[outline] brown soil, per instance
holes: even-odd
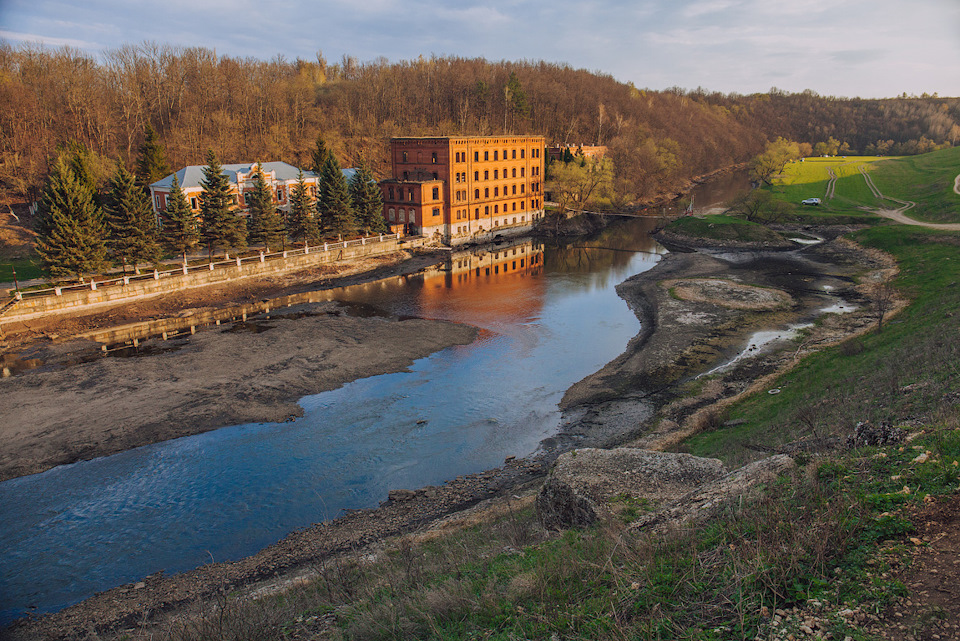
[[[960,535],[960,494],[944,499],[932,502],[908,516],[919,528],[911,540],[914,544],[912,563],[892,574],[891,580],[903,582],[910,594],[886,609],[875,622],[866,626],[867,631],[884,639],[900,641],[920,641],[929,639],[960,640]]]

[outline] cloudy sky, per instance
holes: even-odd
[[[713,91],[748,93],[778,88],[794,93],[810,88],[821,95],[879,97],[936,92],[943,96],[960,96],[960,0],[483,0],[177,0],[0,0],[0,36],[10,43],[41,42],[51,46],[70,45],[96,54],[119,45],[147,40],[177,45],[209,47],[222,55],[313,59],[319,49],[331,63],[347,53],[364,62],[382,56],[394,61],[435,54],[513,60],[545,60],[603,72],[643,88],[700,87]]]

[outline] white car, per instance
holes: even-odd
[[[818,206],[822,203],[820,198],[809,198],[801,201],[801,205],[811,205]]]

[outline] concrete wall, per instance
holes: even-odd
[[[223,261],[210,265],[192,266],[184,273],[183,269],[154,272],[150,274],[85,285],[81,288],[59,288],[41,293],[24,292],[22,300],[0,317],[0,326],[49,314],[92,309],[118,304],[131,300],[244,279],[296,271],[322,264],[388,253],[403,249],[412,249],[417,243],[399,241],[396,237],[388,236],[382,240],[368,239],[362,244],[358,241],[351,241],[345,248],[343,243],[331,243],[325,246],[311,247],[306,254],[302,248],[279,254]]]

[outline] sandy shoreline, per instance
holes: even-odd
[[[857,250],[834,242],[796,256],[733,261],[706,254],[671,254],[651,271],[629,278],[617,290],[641,319],[642,329],[618,359],[571,387],[563,399],[564,419],[560,434],[544,443],[543,453],[530,460],[512,460],[496,470],[459,478],[443,486],[423,488],[396,496],[377,509],[353,512],[331,522],[298,531],[251,557],[234,563],[212,564],[177,576],[149,576],[140,587],[120,586],[36,622],[16,626],[16,638],[31,638],[41,633],[56,638],[67,638],[89,629],[117,631],[137,625],[148,611],[158,617],[212,597],[220,586],[247,589],[307,572],[319,560],[423,527],[490,498],[514,496],[543,475],[554,455],[573,447],[617,445],[657,435],[666,422],[651,427],[648,419],[674,399],[671,389],[686,377],[733,355],[751,331],[792,322],[815,309],[824,283],[839,289],[847,297],[857,296],[851,277],[866,267]],[[746,284],[782,289],[797,303],[792,308],[773,311],[734,310],[714,301],[676,299],[660,283],[667,279],[727,277]],[[752,359],[722,378],[721,393],[736,394],[780,365],[778,359]],[[864,314],[851,314],[822,325],[842,336],[869,321]],[[395,327],[397,321],[328,316],[315,318],[347,323],[362,319],[364,325]],[[678,421],[717,397],[672,410],[670,417]],[[466,339],[470,328],[453,325],[446,340]],[[273,329],[257,336],[269,337]]]

